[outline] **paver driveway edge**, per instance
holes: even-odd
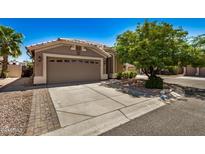
[[[120,111],[113,111],[115,112],[108,113],[98,117],[86,120],[82,122],[59,129],[52,132],[46,133],[48,134],[43,134],[43,136],[92,136],[99,135],[111,129],[116,127],[129,121]]]

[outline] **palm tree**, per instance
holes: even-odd
[[[0,26],[0,56],[4,57],[3,58],[2,65],[1,77],[4,78],[7,76],[7,71],[8,57],[11,56],[15,58],[21,55],[21,52],[20,47],[22,43],[23,37],[24,36],[20,33],[15,32],[15,30],[9,27],[4,26]]]

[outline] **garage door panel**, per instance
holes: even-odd
[[[48,58],[47,63],[47,79],[48,83],[61,83],[65,82],[84,81],[95,81],[100,80],[100,61],[94,60],[73,59],[54,58]]]

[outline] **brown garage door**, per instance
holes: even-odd
[[[47,60],[47,83],[63,83],[67,82],[84,81],[95,81],[100,80],[100,61],[98,60],[93,60],[77,59],[73,59],[57,58],[53,58],[49,57]]]

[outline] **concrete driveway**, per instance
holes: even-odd
[[[127,122],[135,118],[145,114],[158,108],[165,105],[164,103],[159,100],[159,98],[155,97],[150,98],[146,97],[134,97],[116,90],[112,88],[108,88],[100,85],[100,83],[94,83],[90,84],[86,84],[70,86],[65,86],[53,87],[49,88],[49,92],[57,113],[60,122],[61,128],[52,132],[43,135],[99,135],[109,130]]]

